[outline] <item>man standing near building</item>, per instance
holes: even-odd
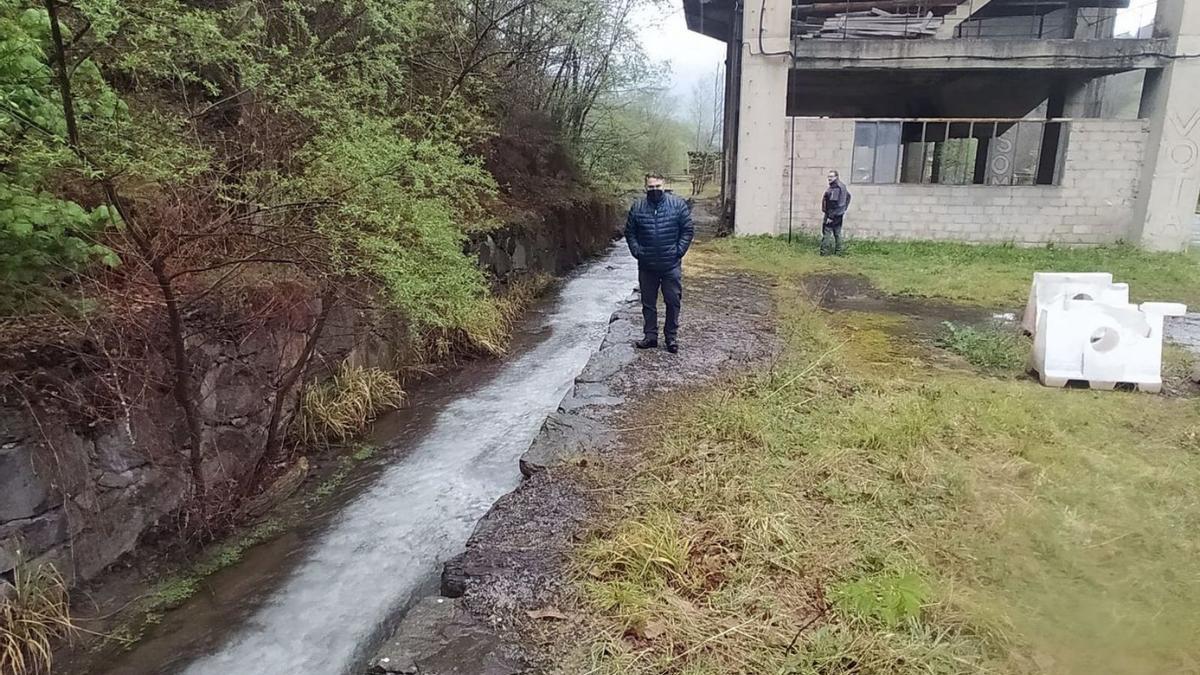
[[[840,255],[844,252],[842,237],[843,220],[851,201],[851,195],[845,185],[840,181],[839,174],[836,170],[832,170],[827,175],[828,187],[822,198],[822,210],[824,214],[822,232],[822,240],[820,246],[820,255],[825,256],[834,253]]]
[[[689,206],[684,200],[664,190],[664,177],[660,174],[648,174],[645,178],[645,197],[637,201],[630,209],[625,229],[625,237],[631,253],[638,261],[639,283],[644,323],[644,338],[634,345],[641,350],[658,347],[657,301],[660,289],[666,306],[664,333],[666,348],[671,353],[678,353],[677,333],[682,297],[682,277],[681,260],[686,255],[694,236],[694,228]]]

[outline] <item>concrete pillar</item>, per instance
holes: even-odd
[[[1106,77],[1093,77],[1080,81],[1074,81],[1064,84],[1062,117],[1078,119],[1102,118],[1107,79]]]
[[[725,78],[723,110],[722,150],[721,199],[724,217],[727,213],[736,191],[737,126],[739,105],[741,65],[741,48],[740,17],[734,16],[738,24],[731,32],[726,45]]]
[[[785,163],[785,126],[788,74],[791,67],[791,0],[767,0],[746,3],[743,11],[741,58],[742,67],[739,100],[734,233],[741,235],[776,234],[780,203],[783,192],[783,171]]]
[[[1135,214],[1133,239],[1150,250],[1185,250],[1188,246],[1190,231],[1200,193],[1200,85],[1200,61],[1195,58],[1178,58],[1162,70],[1147,72],[1143,93],[1141,116],[1150,120],[1150,134]],[[1156,36],[1171,38],[1170,53],[1180,56],[1200,54],[1200,3],[1195,0],[1159,0],[1155,29]]]

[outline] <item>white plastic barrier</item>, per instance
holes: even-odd
[[[1164,317],[1185,315],[1187,306],[1175,303],[1148,303],[1138,306],[1127,304],[1111,305],[1063,296],[1059,301],[1042,309],[1038,320],[1031,365],[1045,386],[1063,387],[1071,380],[1088,382],[1093,389],[1111,389],[1120,384],[1136,385],[1140,390],[1158,393],[1162,388],[1161,370]]]
[[[1059,305],[1066,299],[1092,301],[1108,305],[1123,306],[1129,304],[1129,285],[1122,283],[1114,283],[1112,273],[1035,273],[1026,308],[1022,320],[1022,326],[1025,332],[1032,335],[1036,333],[1042,312],[1046,307]]]

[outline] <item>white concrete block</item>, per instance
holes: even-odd
[[[1087,381],[1092,388],[1108,390],[1119,384],[1133,384],[1143,391],[1158,392],[1162,387],[1161,371],[1164,316],[1184,315],[1187,306],[1174,303],[1146,303],[1140,306],[1126,304],[1115,305],[1065,298],[1041,308],[1031,364],[1043,384],[1049,386],[1064,386],[1071,380]]]
[[[1127,284],[1113,282],[1112,273],[1035,273],[1023,318],[1022,326],[1027,333],[1036,334],[1042,312],[1047,307],[1060,304],[1065,300],[1093,301],[1110,305],[1127,305],[1129,301],[1129,288]]]

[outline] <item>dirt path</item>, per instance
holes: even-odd
[[[526,479],[518,489],[501,499],[477,526],[464,553],[446,565],[440,596],[429,596],[410,609],[394,636],[370,663],[373,672],[438,674],[471,673],[490,675],[539,671],[551,646],[544,627],[565,617],[555,608],[565,606],[571,550],[597,523],[605,493],[637,463],[635,448],[661,415],[670,413],[672,394],[768,363],[777,352],[769,284],[756,277],[705,266],[702,253],[688,260],[679,355],[659,350],[638,353],[631,345],[641,334],[640,301],[635,291],[613,316],[606,339],[520,462]]]

